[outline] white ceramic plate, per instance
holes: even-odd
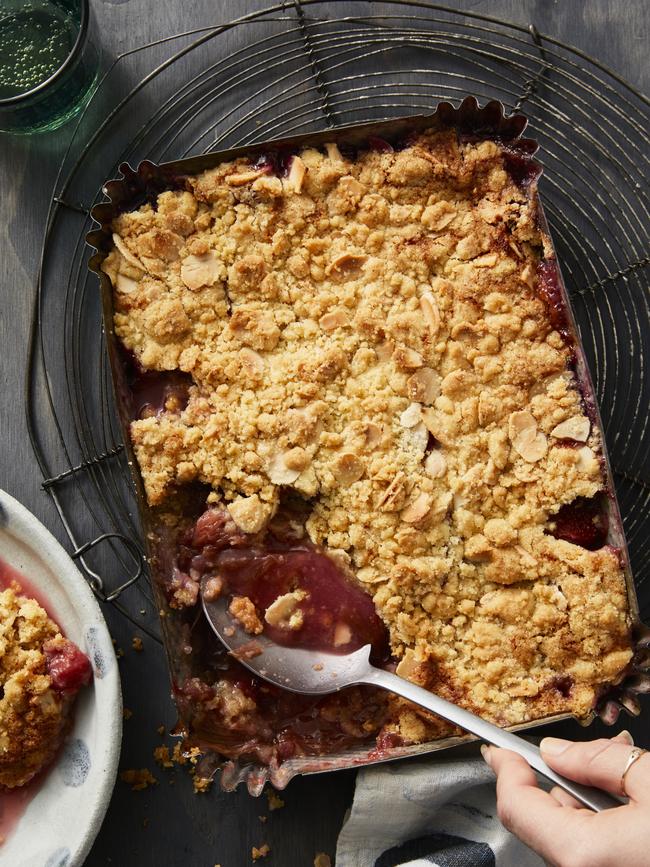
[[[0,848],[0,865],[14,867],[80,867],[100,828],[113,790],[119,757],[122,731],[122,705],[118,666],[108,630],[96,599],[72,560],[48,530],[25,507],[0,489],[0,558],[23,573],[37,592],[43,596],[64,633],[89,655],[95,676],[91,685],[81,691],[75,707],[73,727],[57,760],[6,842]]]

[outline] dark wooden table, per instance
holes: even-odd
[[[107,617],[117,644],[125,650],[121,663],[125,706],[133,713],[125,722],[121,768],[152,768],[160,784],[139,793],[118,781],[107,816],[86,864],[91,865],[213,867],[240,867],[251,862],[251,847],[268,842],[273,852],[265,862],[280,867],[310,867],[316,852],[334,853],[337,833],[353,793],[354,773],[348,772],[294,780],[283,795],[286,807],[269,813],[267,798],[253,799],[242,789],[230,795],[216,790],[196,796],[184,769],[166,771],[153,764],[152,750],[163,741],[155,729],[174,725],[174,710],[168,695],[166,668],[160,647],[145,637],[142,653],[130,648],[134,629],[107,608]],[[64,533],[51,502],[40,486],[41,478],[27,438],[22,400],[26,353],[37,253],[55,174],[71,130],[67,127],[45,138],[26,139],[0,136],[0,285],[3,299],[0,316],[0,429],[2,440],[0,485],[30,508],[64,542]],[[534,23],[539,30],[576,46],[595,57],[645,92],[650,90],[650,69],[647,63],[648,27],[646,0],[590,0],[554,0],[448,0],[457,9],[484,13],[523,24]],[[253,0],[179,2],[175,0],[93,0],[106,55],[110,56],[141,43],[191,27],[219,23],[264,6]],[[650,737],[638,721],[626,721],[639,742],[650,748]],[[565,724],[560,727],[568,736],[587,736],[577,725]],[[228,35],[218,44],[226,51]],[[589,730],[595,737],[598,727]]]

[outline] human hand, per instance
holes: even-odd
[[[650,754],[645,754],[631,765],[625,776],[625,792],[630,800],[628,804],[598,813],[584,808],[571,796],[557,786],[548,793],[538,788],[535,773],[521,756],[508,750],[484,746],[480,749],[484,758],[497,776],[497,808],[499,817],[504,826],[540,855],[553,867],[649,867],[650,857]],[[554,770],[574,781],[599,788],[615,795],[621,796],[621,778],[634,743],[629,733],[623,732],[612,739],[600,739],[583,743],[553,738],[543,738],[540,747],[543,759]]]

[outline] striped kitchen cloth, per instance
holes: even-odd
[[[494,775],[481,759],[430,759],[381,765],[361,769],[358,774],[353,804],[340,833],[337,846],[336,867],[470,867],[543,867],[543,860],[502,827],[496,813]]]

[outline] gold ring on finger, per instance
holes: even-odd
[[[621,776],[620,786],[622,794],[626,797],[629,797],[626,791],[625,784],[625,780],[626,776],[633,764],[647,752],[646,750],[638,747],[633,747],[631,750]]]

